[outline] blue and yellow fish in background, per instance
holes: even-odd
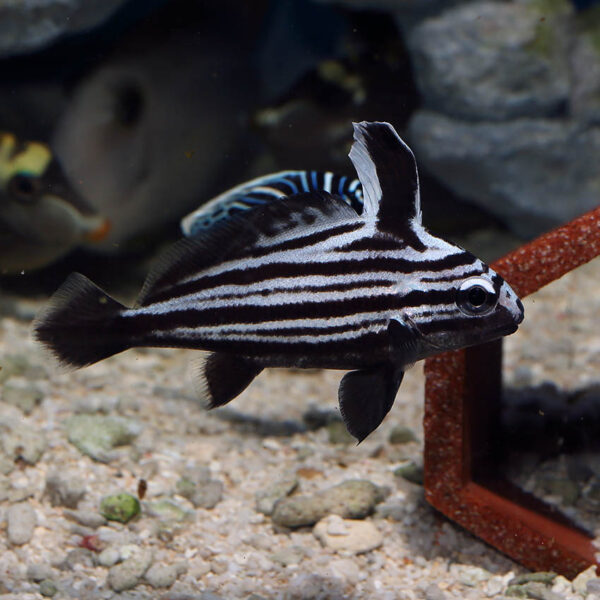
[[[0,274],[10,274],[38,268],[49,264],[81,243],[102,239],[109,229],[108,222],[101,217],[86,210],[82,202],[72,191],[48,147],[40,142],[20,142],[12,133],[0,133]]]
[[[134,308],[124,307],[82,275],[72,274],[54,296],[34,326],[35,336],[65,364],[79,368],[135,346],[185,347],[207,350],[200,374],[202,392],[209,407],[221,406],[240,394],[265,367],[329,368],[351,371],[344,376],[339,387],[339,407],[349,432],[361,441],[379,425],[391,407],[407,366],[432,354],[485,342],[514,332],[523,318],[523,305],[506,282],[474,255],[427,232],[422,225],[418,175],[413,153],[388,123],[366,122],[353,125],[355,140],[350,153],[359,182],[327,173],[296,171],[267,176],[229,190],[182,221],[186,238],[169,249],[149,275]]]

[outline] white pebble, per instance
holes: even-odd
[[[34,510],[29,503],[25,502],[11,505],[7,512],[7,517],[8,538],[11,544],[16,545],[23,545],[31,540],[36,523],[36,515]]]
[[[334,516],[330,516],[323,519],[316,524],[313,530],[315,537],[320,540],[323,545],[337,552],[353,554],[357,554],[364,553],[379,547],[383,542],[383,536],[371,521],[344,520],[345,533],[334,535],[329,532],[330,523],[331,519],[340,519],[340,517]],[[341,531],[341,527],[338,524],[334,526],[336,531]]]

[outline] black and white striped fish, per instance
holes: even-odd
[[[59,289],[35,325],[35,336],[65,364],[81,367],[135,346],[161,346],[195,348],[209,351],[200,373],[209,407],[221,406],[237,396],[266,367],[332,368],[352,371],[343,377],[339,391],[340,410],[350,433],[361,441],[379,425],[391,407],[407,365],[439,352],[485,342],[514,332],[523,318],[523,305],[506,282],[475,256],[428,233],[422,226],[417,169],[412,152],[387,122],[354,124],[355,141],[350,154],[362,187],[365,202],[360,214],[338,195],[323,191],[300,192],[215,221],[203,234],[177,243],[149,275],[135,307],[129,309],[115,301],[82,275],[74,274]]]

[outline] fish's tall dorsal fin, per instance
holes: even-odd
[[[334,223],[358,217],[357,212],[341,199],[325,192],[310,192],[290,196],[220,220],[194,237],[183,239],[172,245],[158,260],[145,282],[136,304],[141,307],[152,303],[161,292],[172,286],[217,264],[234,259],[266,242],[270,238],[308,228],[319,227],[328,223]]]
[[[354,143],[349,154],[363,188],[364,198],[364,214],[367,218],[375,217],[378,230],[406,237],[406,232],[410,230],[411,221],[420,226],[421,216],[418,175],[415,158],[412,152],[389,123],[383,122],[364,122],[354,123]]]

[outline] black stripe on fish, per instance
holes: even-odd
[[[293,233],[298,230],[303,230],[309,225],[303,220],[306,215],[319,215],[319,221],[324,227],[335,226],[351,217],[356,217],[352,208],[342,201],[324,192],[308,194],[301,194],[259,207],[247,214],[221,220],[201,236],[179,241],[165,252],[147,278],[137,302],[141,306],[151,303],[161,290],[168,289],[191,275],[205,270],[214,265],[234,259],[256,246],[258,241],[267,237],[276,236],[283,230]]]
[[[175,283],[165,291],[154,293],[145,301],[138,303],[142,306],[177,298],[222,285],[242,285],[262,280],[316,275],[325,277],[341,274],[353,275],[368,272],[396,272],[398,277],[421,271],[439,272],[462,266],[470,266],[478,259],[467,253],[460,253],[429,261],[409,261],[402,259],[373,256],[366,253],[361,259],[352,259],[340,258],[330,262],[317,262],[308,255],[304,262],[279,262],[259,265],[255,267],[245,266],[245,261],[236,262],[228,269],[215,274],[198,275],[197,279],[179,284]],[[185,275],[191,277],[194,273],[190,272]]]

